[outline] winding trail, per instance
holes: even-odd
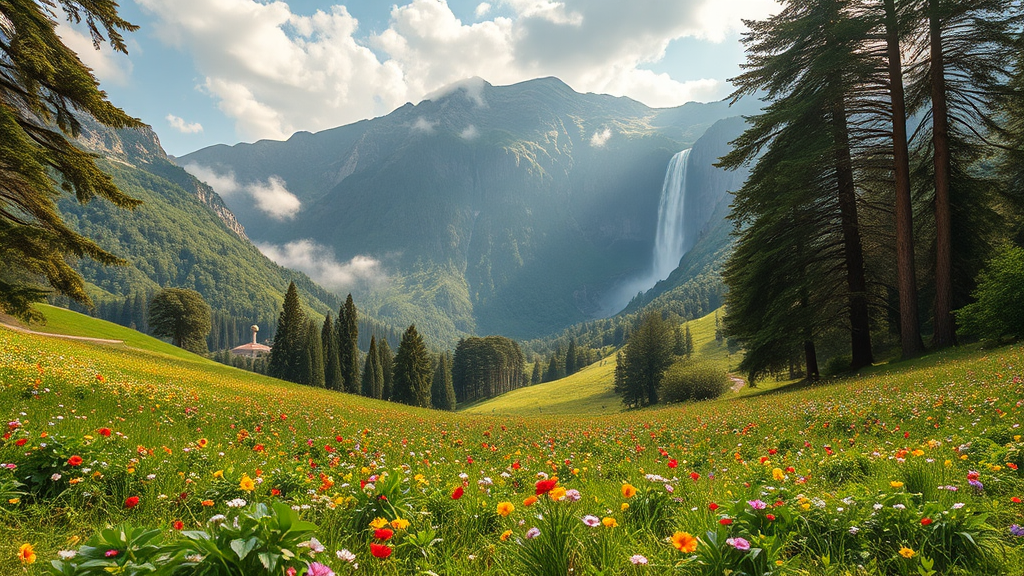
[[[739,392],[747,382],[743,378],[730,374],[728,376],[733,383],[733,385],[729,389],[734,392]]]
[[[15,331],[27,334],[65,339],[106,344],[124,344],[124,340],[106,339],[80,336],[76,336],[41,332],[31,330],[4,322],[0,320],[0,326]]]

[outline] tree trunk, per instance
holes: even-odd
[[[920,333],[914,247],[908,140],[906,124],[906,109],[897,15],[894,0],[884,0],[888,69],[892,110],[892,127],[894,162],[897,274],[899,297],[901,347],[903,358],[915,357],[923,352],[924,348]]]
[[[832,113],[838,194],[849,295],[849,311],[852,359],[851,368],[855,370],[873,364],[864,259],[858,220],[856,195],[845,105],[839,95],[832,103]]]
[[[807,369],[807,379],[814,381],[819,380],[820,376],[814,342],[810,340],[806,340],[804,343],[805,358]]]
[[[955,335],[951,308],[952,300],[951,218],[949,191],[950,165],[948,110],[944,71],[943,43],[939,18],[939,0],[929,0],[931,66],[930,75],[933,127],[935,199],[936,250],[935,287],[936,291],[933,345],[938,348],[954,345]]]

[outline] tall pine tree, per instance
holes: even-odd
[[[290,381],[297,382],[301,376],[303,355],[303,348],[306,332],[306,323],[305,314],[302,309],[297,290],[292,281],[286,292],[282,311],[280,314],[269,361],[268,375]]]
[[[450,411],[454,411],[456,407],[456,397],[452,375],[452,358],[448,352],[444,352],[439,356],[434,373],[431,393],[432,405],[435,409]]]
[[[361,383],[359,376],[358,321],[357,310],[352,295],[349,294],[344,304],[339,311],[338,327],[338,340],[340,364],[344,391],[355,394],[360,393]]]
[[[422,407],[429,407],[431,402],[432,364],[430,357],[422,338],[416,330],[415,325],[411,325],[404,333],[394,361],[394,379],[393,400],[405,404]]]
[[[324,349],[325,379],[325,387],[331,390],[343,390],[343,379],[341,374],[339,350],[336,330],[333,323],[331,313],[327,312],[321,333]]]
[[[394,356],[388,342],[387,338],[382,338],[378,345],[379,362],[383,379],[383,387],[381,399],[388,400],[393,400],[394,368]]]
[[[323,346],[321,338],[321,328],[314,319],[310,318],[307,322],[307,327],[304,345],[304,379],[302,383],[312,386],[321,388],[325,387],[325,373],[323,351]]]

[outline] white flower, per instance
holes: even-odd
[[[62,475],[58,473],[55,473],[50,477],[51,481],[55,482],[61,479]]]
[[[354,553],[353,553],[347,549],[343,549],[336,552],[337,558],[342,561],[351,563],[355,561],[356,557]]]
[[[468,480],[469,477],[467,473],[463,472],[458,475],[459,478],[464,481],[467,480]]]
[[[644,565],[648,564],[648,559],[642,555],[637,554],[630,557],[631,563],[635,565]]]
[[[586,525],[590,527],[595,527],[600,525],[600,519],[597,517],[592,515],[588,515],[583,517],[582,522]]]
[[[952,505],[952,509],[957,510],[962,508],[966,505],[963,503],[955,503]]]
[[[873,509],[875,510],[879,510],[883,508],[883,505],[879,503],[877,503],[873,505]]]
[[[58,556],[63,560],[70,560],[74,558],[78,553],[74,550],[62,550],[58,552]]]
[[[856,535],[858,534],[860,530],[859,527],[854,526],[849,529],[849,533],[852,535]]]
[[[209,519],[208,522],[210,524],[219,524],[224,522],[228,518],[221,514],[217,514]]]
[[[226,503],[229,508],[240,508],[246,506],[247,502],[241,498],[238,498],[231,500]]]

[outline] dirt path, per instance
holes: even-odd
[[[743,378],[730,374],[729,378],[734,384],[729,388],[734,392],[738,392],[745,386],[746,382]]]
[[[81,341],[106,344],[124,344],[123,340],[106,339],[68,335],[56,334],[35,331],[4,322],[0,320],[0,326],[15,331],[28,334]]]

